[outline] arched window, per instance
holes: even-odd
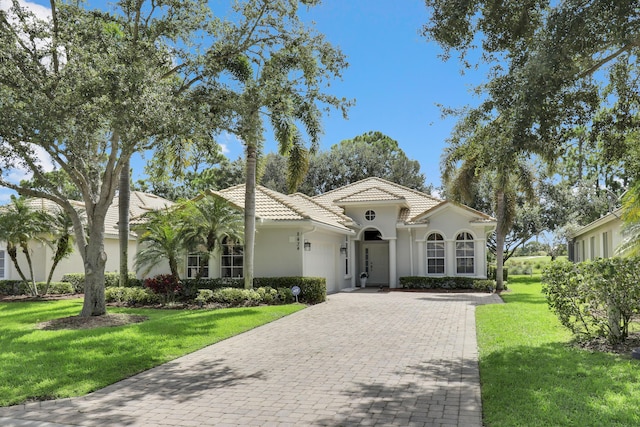
[[[467,232],[461,232],[456,238],[456,270],[458,274],[474,274],[474,240],[472,235]]]
[[[432,233],[427,238],[427,274],[445,274],[445,243],[442,235],[436,233]]]
[[[243,246],[239,245],[227,238],[224,238],[222,242],[221,271],[221,277],[226,278],[243,278]]]

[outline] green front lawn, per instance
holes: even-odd
[[[109,308],[109,313],[127,313],[144,315],[150,317],[146,322],[126,326],[98,328],[89,330],[64,330],[50,331],[34,329],[37,323],[56,318],[76,315],[81,311],[82,300],[67,300],[63,301],[0,303],[0,406],[7,406],[31,400],[40,400],[82,395],[211,344],[300,310],[304,305],[265,306],[216,310],[166,310]]]
[[[627,356],[591,352],[571,347],[571,334],[561,326],[554,314],[550,312],[541,291],[540,276],[510,277],[509,286],[510,292],[501,294],[507,304],[482,306],[476,309],[484,422],[487,427],[510,426],[638,426],[640,422],[640,362]]]

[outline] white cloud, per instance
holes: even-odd
[[[49,19],[51,16],[51,9],[49,8],[35,3],[22,0],[19,0],[20,5],[29,9],[40,19]],[[0,0],[0,10],[8,10],[11,6],[11,0]]]
[[[23,180],[31,179],[33,175],[31,171],[22,167],[18,167],[7,171],[5,177],[8,181],[16,184]],[[38,159],[37,163],[42,167],[45,172],[53,171],[56,167],[55,163],[52,161],[51,157],[47,154],[45,150],[40,147],[33,147]]]
[[[219,145],[222,153],[226,155],[227,154],[231,151],[229,149],[227,145],[228,144],[221,143]]]

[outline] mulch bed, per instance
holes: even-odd
[[[595,352],[603,352],[624,355],[630,355],[634,348],[640,348],[640,332],[630,332],[625,342],[613,345],[603,338],[594,339],[587,342],[577,343],[576,345],[580,348]]]
[[[0,302],[20,302],[43,301],[51,301],[73,299],[84,298],[84,294],[49,294],[47,295],[38,296],[22,295],[0,295]]]
[[[43,330],[55,330],[68,329],[72,330],[83,329],[91,329],[101,327],[108,327],[121,326],[136,323],[141,323],[149,318],[146,316],[129,314],[116,313],[112,314],[107,314],[100,316],[82,317],[76,316],[54,319],[37,324],[35,328]]]

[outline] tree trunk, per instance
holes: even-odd
[[[130,159],[124,166],[120,174],[119,181],[119,219],[118,223],[119,235],[120,257],[120,277],[119,282],[120,286],[126,287],[128,282],[128,248],[129,226],[130,192]]]
[[[64,234],[59,238],[57,243],[56,252],[54,255],[53,262],[48,275],[45,287],[42,294],[47,294],[51,283],[54,272],[58,265],[61,260],[65,257],[68,252],[70,238],[68,234]]]
[[[496,291],[500,291],[504,290],[503,270],[504,260],[504,244],[506,232],[505,217],[505,196],[504,191],[499,190],[496,196],[496,214],[497,218],[496,235]]]
[[[244,247],[243,260],[244,264],[243,269],[245,289],[253,289],[254,261],[255,227],[256,177],[257,149],[257,145],[247,142],[246,157],[246,181],[244,219]]]
[[[83,306],[80,316],[83,317],[98,316],[106,314],[105,291],[105,266],[107,258],[107,254],[104,250],[104,228],[106,208],[102,208],[100,212],[94,212],[94,220],[91,225],[89,232],[90,237],[87,244],[84,249],[85,285],[85,294]]]
[[[28,247],[26,243],[21,244],[22,251],[25,256],[29,270],[30,276],[28,283],[32,296],[37,296],[38,292],[37,285],[34,278],[32,259],[31,259]]]
[[[7,252],[9,255],[11,259],[16,270],[23,281],[28,284],[28,279],[27,279],[19,265],[17,257],[17,249],[15,245],[10,242],[7,242]]]

